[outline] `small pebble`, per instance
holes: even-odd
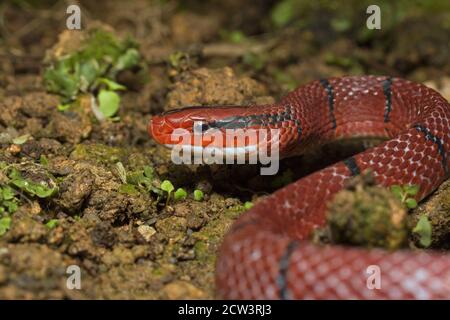
[[[141,236],[148,242],[150,241],[152,236],[156,233],[156,231],[153,227],[146,225],[140,225],[137,229]]]

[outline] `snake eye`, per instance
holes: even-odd
[[[207,123],[202,121],[194,121],[193,128],[193,132],[200,132],[202,133],[206,131],[212,127]]]

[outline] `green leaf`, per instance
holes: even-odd
[[[401,186],[397,185],[392,185],[390,188],[391,191],[394,195],[395,196],[400,200],[402,200],[403,196],[403,190]]]
[[[254,204],[252,202],[248,201],[244,203],[244,207],[247,211],[248,210],[252,208]]]
[[[58,104],[57,109],[62,112],[68,110],[71,106],[71,104],[69,103],[65,104]]]
[[[51,229],[55,228],[58,224],[58,219],[52,219],[48,221],[45,225],[47,227],[50,229]]]
[[[407,206],[409,209],[413,209],[417,207],[417,205],[418,205],[416,200],[412,198],[407,198],[405,202]]]
[[[429,247],[432,241],[431,239],[432,233],[432,226],[426,215],[422,215],[417,224],[413,230],[414,233],[417,233],[420,237],[420,244],[425,248]]]
[[[2,217],[4,218],[0,218],[0,236],[4,235],[10,228],[12,219],[9,217]]]
[[[134,48],[128,48],[125,53],[119,57],[115,66],[114,69],[118,71],[131,68],[131,67],[135,66],[139,63],[140,55],[138,51]]]
[[[43,166],[48,166],[49,162],[47,158],[44,154],[41,154],[39,161]]]
[[[139,192],[134,185],[130,184],[126,183],[128,184],[124,184],[120,185],[119,190],[120,193],[122,193],[130,195],[137,195]]]
[[[31,136],[30,134],[26,134],[21,136],[20,136],[13,139],[12,142],[17,145],[21,145],[25,143]]]
[[[112,117],[118,112],[120,103],[120,98],[118,94],[113,91],[110,91],[102,89],[99,93],[98,96],[99,105],[99,109],[105,117],[109,118]]]
[[[1,190],[3,200],[9,200],[13,199],[16,193],[12,188],[8,186],[4,186]]]
[[[197,189],[195,190],[194,191],[194,200],[197,201],[202,201],[204,197],[204,195],[202,191]]]
[[[176,68],[180,66],[181,61],[185,56],[185,54],[184,53],[180,51],[177,51],[169,55],[169,62],[172,67]]]
[[[282,27],[289,23],[293,18],[294,17],[295,9],[296,5],[295,0],[284,0],[280,2],[279,1],[272,10],[271,15],[271,19],[275,26],[280,27]]]
[[[3,204],[3,206],[7,208],[7,212],[9,212],[11,214],[18,210],[18,205],[16,201],[4,201]]]
[[[41,181],[40,183],[36,183],[25,179],[21,176],[20,172],[14,168],[9,175],[12,184],[21,189],[32,195],[35,195],[41,198],[46,198],[51,196],[57,191],[57,187],[49,187],[45,181]]]
[[[230,31],[230,32],[226,34],[226,38],[231,42],[235,43],[239,43],[243,42],[246,38],[245,34],[242,31],[238,30],[233,30],[235,31]]]
[[[152,179],[154,174],[154,169],[152,167],[148,166],[144,166],[144,175],[148,178]]]
[[[88,90],[94,82],[97,77],[99,72],[100,72],[98,62],[94,59],[90,59],[89,61],[83,62],[80,61],[80,90],[83,92],[87,92]]]
[[[164,180],[161,184],[160,188],[164,191],[165,191],[170,194],[174,189],[174,187],[172,183],[168,180]]]
[[[420,189],[419,185],[405,185],[403,188],[405,193],[409,195],[414,196],[418,193]]]
[[[177,200],[175,201],[182,200],[186,199],[187,195],[187,193],[183,188],[179,188],[175,191],[174,195],[174,199]]]
[[[49,197],[54,193],[55,189],[53,188],[49,188],[47,184],[45,182],[41,182],[41,184],[31,184],[32,189],[31,189],[37,196],[41,198],[45,198]]]
[[[79,80],[79,75],[77,74],[77,70],[71,70],[72,68],[70,64],[73,63],[68,59],[57,61],[56,65],[49,68],[45,71],[44,76],[44,80],[47,90],[61,95],[67,99],[74,99],[79,90],[80,83]]]
[[[108,88],[109,90],[114,91],[122,90],[126,90],[126,87],[118,83],[106,78],[100,78],[99,81],[99,83],[101,83],[105,84]]]

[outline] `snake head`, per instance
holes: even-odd
[[[208,123],[211,119],[210,113],[208,107],[187,107],[182,109],[170,110],[159,115],[153,116],[148,125],[148,133],[156,142],[170,147],[172,145],[178,143],[178,139],[174,140],[174,132],[184,130],[186,134],[194,134],[194,125],[197,123]]]
[[[267,142],[271,140],[268,135],[263,136],[266,132],[259,121],[258,114],[262,113],[264,109],[260,107],[218,106],[211,107],[190,107],[166,112],[160,115],[154,116],[151,120],[148,127],[148,131],[151,137],[159,143],[171,148],[177,145],[182,145],[186,147],[192,147],[204,150],[204,148],[216,148],[226,155],[232,152],[236,155],[244,153],[249,154],[255,151],[263,145],[267,146]]]

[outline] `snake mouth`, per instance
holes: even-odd
[[[196,144],[178,142],[165,143],[161,145],[170,150],[176,154],[184,155],[189,154],[194,155],[203,155],[212,157],[220,159],[230,158],[235,159],[241,157],[246,157],[257,153],[261,146],[257,144],[250,144],[238,146],[228,146],[220,144],[216,144],[213,142],[209,144],[201,140],[200,143]],[[190,141],[191,137],[184,138]],[[168,140],[164,138],[160,138],[160,140]]]

